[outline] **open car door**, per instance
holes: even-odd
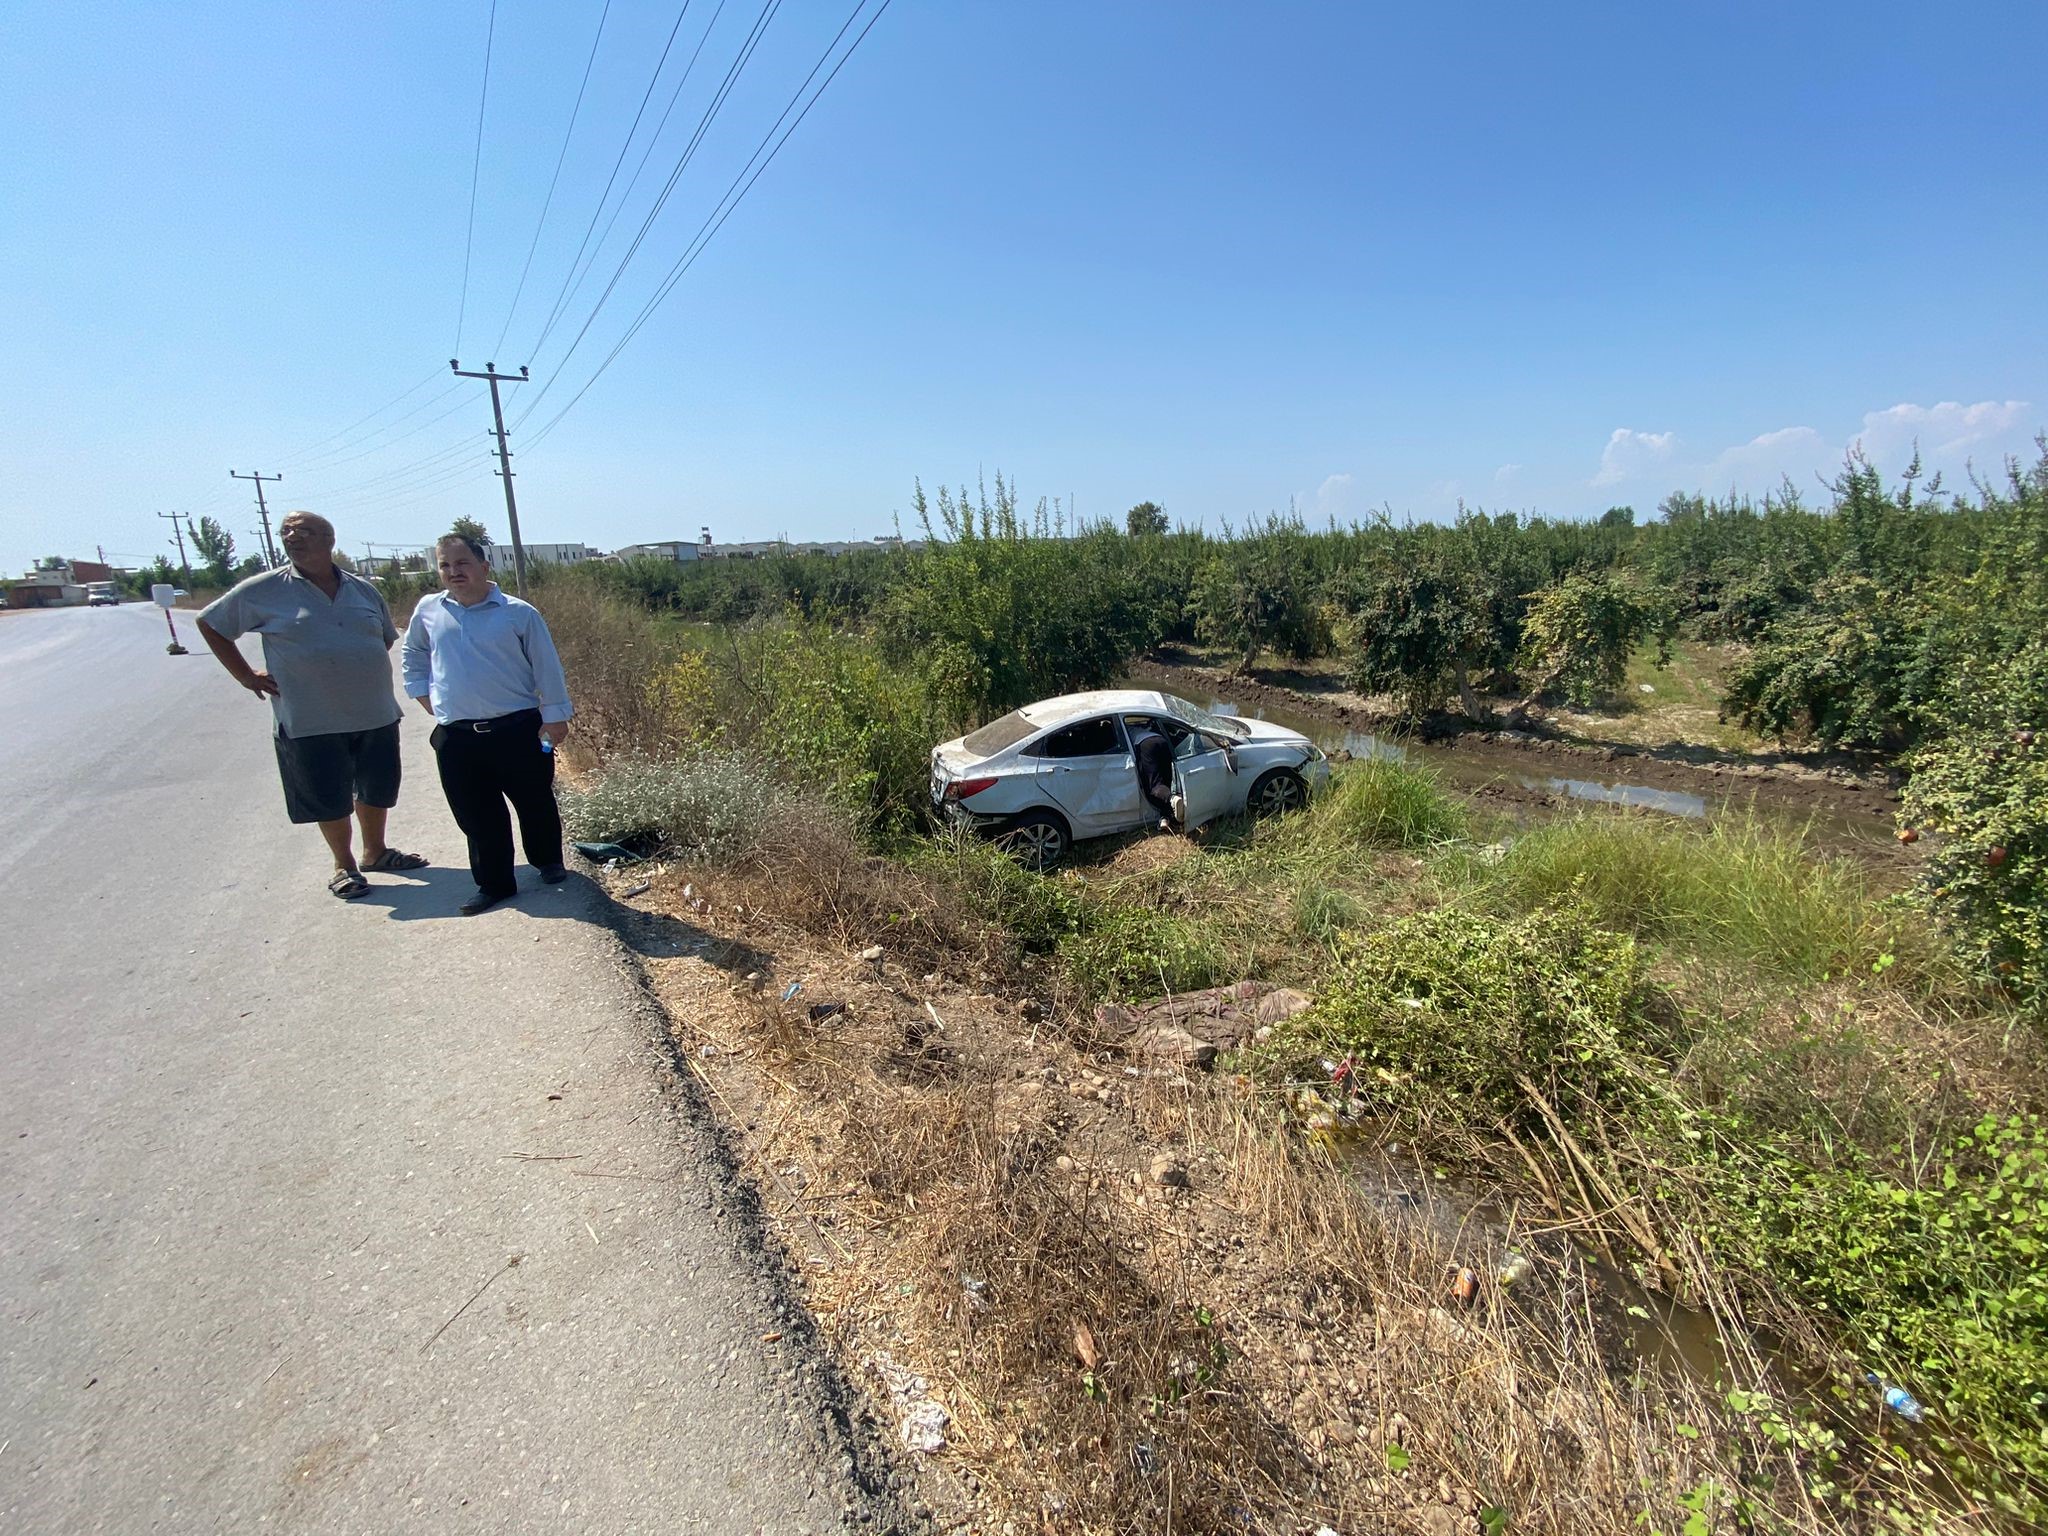
[[[1243,807],[1246,792],[1227,748],[1214,739],[1192,732],[1180,742],[1175,765],[1175,793],[1181,807],[1183,828],[1189,831]]]

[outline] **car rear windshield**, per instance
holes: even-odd
[[[965,737],[962,744],[969,752],[985,757],[1014,745],[1040,728],[1028,721],[1022,712],[1013,712],[984,726]]]

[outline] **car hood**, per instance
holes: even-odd
[[[1267,721],[1244,716],[1231,716],[1248,732],[1247,739],[1248,743],[1265,744],[1297,743],[1303,746],[1311,745],[1310,740],[1299,732]]]

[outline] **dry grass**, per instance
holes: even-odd
[[[1792,1457],[1749,1423],[1683,1383],[1617,1371],[1596,1316],[1594,1284],[1560,1242],[1541,1284],[1458,1311],[1445,1297],[1445,1265],[1488,1263],[1480,1240],[1422,1229],[1375,1204],[1329,1154],[1303,1143],[1278,1105],[1243,1079],[1154,1074],[1076,1047],[1090,1035],[996,938],[953,915],[941,888],[866,857],[829,828],[794,826],[735,872],[692,875],[734,943],[771,957],[775,983],[758,991],[698,957],[651,962],[687,1053],[730,1114],[825,1331],[859,1379],[881,1351],[921,1373],[952,1416],[945,1452],[925,1462],[927,1493],[994,1530],[1138,1532],[1483,1532],[1482,1511],[1501,1510],[1516,1533],[1681,1528],[1681,1499],[1706,1486],[1748,1489],[1766,1505],[1770,1529],[1827,1529]],[[843,1002],[846,1011],[813,1022],[808,1004]],[[1186,1187],[1156,1178],[1160,1158],[1186,1175]],[[879,966],[857,958],[873,942],[887,951]]]

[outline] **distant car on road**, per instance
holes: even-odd
[[[1243,810],[1266,816],[1300,808],[1330,776],[1324,752],[1298,733],[1263,721],[1213,714],[1169,693],[1134,690],[1105,690],[1061,696],[1026,706],[932,751],[930,792],[936,814],[991,837],[1029,867],[1048,870],[1065,857],[1074,842],[1141,828],[1158,817],[1141,790],[1133,744],[1146,729],[1156,730],[1174,746],[1174,801],[1187,829]]]
[[[118,585],[112,582],[91,582],[86,585],[88,606],[111,606],[120,605],[122,598]]]

